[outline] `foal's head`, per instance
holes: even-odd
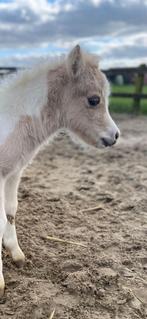
[[[111,117],[108,110],[108,106],[109,86],[108,82],[104,74],[99,70],[97,61],[95,57],[82,52],[78,44],[71,52],[68,57],[67,61],[68,83],[65,90],[64,103],[65,112],[66,116],[66,125],[68,129],[74,133],[81,139],[85,141],[86,143],[97,147],[101,145],[108,146],[115,144],[117,139],[119,135],[119,131],[117,127]]]

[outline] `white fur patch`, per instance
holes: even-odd
[[[1,84],[0,89],[0,144],[3,144],[8,135],[12,132],[15,126],[22,116],[28,115],[33,117],[34,115],[38,116],[41,108],[47,103],[48,89],[48,85],[47,78],[48,70],[44,68],[44,72],[40,72],[40,74],[35,71],[31,73],[30,70],[24,72],[24,77],[22,72],[20,79],[19,80],[19,75],[14,77],[14,84],[12,81],[12,77],[10,83],[9,82],[5,85]]]
[[[0,114],[0,145],[4,143],[6,138],[7,138],[7,137],[13,130],[15,126],[15,120],[14,118],[10,118],[10,115],[6,114]]]

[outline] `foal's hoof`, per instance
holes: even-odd
[[[25,256],[24,259],[16,259],[18,260],[13,259],[13,260],[15,264],[18,268],[22,268],[25,262]]]
[[[15,251],[15,255],[13,252],[12,256],[13,260],[17,267],[21,268],[24,264],[25,260],[25,256],[21,249],[19,247],[19,249],[16,253]]]
[[[1,286],[0,289],[0,300],[2,298],[4,294],[4,287],[2,288]]]
[[[0,282],[0,298],[2,298],[4,294],[4,290],[5,286],[4,279],[1,279]]]

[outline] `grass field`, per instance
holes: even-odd
[[[117,98],[111,97],[110,100],[110,110],[114,112],[121,113],[130,113],[134,110],[132,108],[133,100],[134,99],[128,98]],[[112,83],[111,90],[114,93],[119,93],[117,92],[124,93],[134,93],[134,89],[135,89],[134,85],[113,85]],[[146,114],[147,116],[147,99],[142,99],[141,102],[140,113],[142,114]],[[147,85],[144,85],[143,92],[143,93],[147,94]]]

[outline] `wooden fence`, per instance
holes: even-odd
[[[128,77],[128,75],[134,78],[134,93],[119,93],[121,92],[114,93],[112,92],[111,96],[113,97],[132,98],[133,100],[133,105],[132,103],[134,113],[139,113],[140,107],[141,99],[147,99],[147,94],[143,94],[143,88],[145,80],[145,74],[147,74],[147,66],[143,64],[144,65],[141,65],[137,68],[130,67],[130,68],[113,68],[108,70],[104,70],[104,72],[107,76],[109,78],[119,75],[121,75],[124,77]]]
[[[0,67],[0,77],[2,77],[6,75],[17,71],[19,69],[15,67]]]
[[[147,74],[147,66],[143,64],[144,65],[141,65],[137,68],[130,67],[128,68],[112,68],[108,70],[103,70],[103,71],[109,79],[116,77],[117,75],[121,75],[124,77],[128,77],[128,75],[133,78],[133,76],[135,80],[134,83],[134,93],[119,93],[121,92],[114,93],[112,92],[111,96],[115,98],[115,97],[128,98],[132,98],[133,100],[133,111],[134,113],[138,113],[139,112],[141,99],[147,99],[147,94],[143,94],[143,88],[144,84],[145,74]],[[0,77],[2,77],[6,75],[17,71],[19,69],[15,67],[0,67]]]

